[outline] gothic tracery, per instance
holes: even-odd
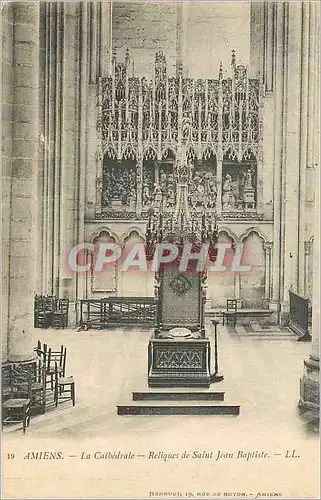
[[[107,218],[112,214],[118,217],[135,217],[145,213],[151,206],[157,210],[172,210],[175,203],[176,180],[175,175],[175,162],[188,161],[192,174],[189,183],[189,199],[194,210],[203,207],[209,210],[224,212],[226,217],[232,212],[253,212],[256,208],[256,163],[261,156],[260,81],[248,78],[246,66],[235,64],[235,53],[232,54],[231,76],[224,78],[222,64],[219,69],[218,79],[193,79],[183,77],[181,70],[174,78],[168,75],[166,60],[162,52],[156,53],[154,77],[150,82],[145,78],[138,78],[130,74],[131,64],[128,50],[124,62],[117,62],[114,54],[111,75],[100,82],[98,92],[98,106],[100,147],[104,158],[101,193],[97,191],[98,205],[100,200],[101,209],[96,212],[98,217]],[[217,171],[218,161],[222,167]]]

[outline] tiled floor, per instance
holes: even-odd
[[[61,449],[65,454],[73,455],[65,465],[74,459],[74,469],[67,473],[71,482],[70,493],[63,490],[64,481],[59,471],[57,491],[64,491],[62,496],[84,498],[89,473],[79,455],[83,450],[134,450],[143,454],[150,450],[177,451],[186,450],[222,450],[227,452],[266,450],[273,458],[263,466],[260,460],[238,462],[233,474],[233,481],[237,491],[251,484],[253,491],[259,487],[259,491],[279,491],[287,498],[315,498],[318,481],[311,474],[318,459],[318,435],[310,414],[300,415],[297,408],[299,393],[299,381],[303,368],[303,361],[309,355],[311,343],[297,343],[296,336],[286,329],[271,329],[253,325],[219,326],[219,367],[225,378],[223,382],[211,386],[211,390],[226,390],[226,403],[241,404],[241,412],[239,417],[209,416],[189,416],[121,417],[116,415],[116,404],[130,403],[132,390],[147,390],[147,346],[151,331],[147,329],[121,328],[106,331],[34,330],[34,344],[38,339],[57,349],[63,343],[67,348],[67,375],[73,375],[76,381],[76,408],[67,402],[42,416],[34,417],[25,437],[15,428],[4,430],[4,450],[20,448],[22,455],[26,450]],[[104,476],[103,467],[111,473],[112,481],[109,485],[108,495],[131,498],[148,496],[150,489],[162,491],[162,475],[176,464],[160,462],[126,465],[126,482],[118,483],[123,465],[98,460],[90,467],[90,476],[96,490],[95,497],[109,498],[100,480]],[[215,461],[215,472],[212,463],[196,460],[188,465],[179,464],[181,474],[186,469],[185,487],[192,488],[192,478],[198,484],[206,484],[214,473],[214,486],[231,492],[229,482],[223,481],[228,471],[227,461]],[[12,481],[7,482],[7,490],[21,493],[27,476],[33,498],[49,497],[51,481],[40,488],[35,486],[36,474],[29,461],[22,470],[11,472]],[[296,461],[282,457],[286,451],[296,449],[301,458]],[[181,482],[166,478],[166,487],[183,489]],[[213,337],[212,326],[207,324],[208,336]],[[293,473],[301,476],[298,485],[293,478]],[[204,482],[199,483],[196,477],[202,472]],[[146,488],[146,473],[152,483]],[[245,478],[249,474],[253,475],[252,483]],[[42,471],[53,470],[42,464]]]

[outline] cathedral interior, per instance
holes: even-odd
[[[241,264],[251,266],[251,272],[232,271],[208,273],[203,313],[206,337],[219,344],[219,364],[225,380],[214,388],[228,392],[228,399],[242,408],[237,420],[204,421],[205,416],[169,417],[147,421],[151,441],[173,438],[178,429],[195,446],[207,446],[200,429],[208,423],[219,429],[218,442],[238,440],[265,427],[267,443],[277,430],[287,444],[293,438],[315,456],[315,441],[311,437],[316,431],[319,406],[319,333],[320,329],[319,198],[319,3],[314,1],[280,2],[163,2],[106,0],[91,2],[5,2],[2,6],[2,232],[3,236],[2,345],[3,381],[18,367],[34,367],[38,355],[59,360],[67,349],[67,382],[76,389],[76,402],[60,402],[51,382],[61,366],[46,364],[44,396],[59,404],[56,412],[44,401],[43,411],[33,416],[25,436],[50,439],[123,435],[132,445],[147,432],[142,419],[116,417],[115,410],[128,392],[147,386],[147,346],[153,326],[155,273],[133,269],[123,273],[116,262],[95,273],[90,249],[84,253],[83,272],[72,272],[67,257],[76,244],[116,243],[127,253],[135,244],[147,244],[149,216],[174,217],[178,205],[181,165],[186,167],[184,199],[194,217],[213,216],[216,242],[246,249]],[[5,427],[7,443],[21,436],[21,424]],[[223,322],[228,300],[233,300],[237,308],[232,321]],[[24,476],[35,482],[28,468],[14,484],[18,492]],[[316,487],[303,482],[297,496]],[[47,483],[37,488],[37,495],[48,495]],[[72,488],[75,496],[81,491],[82,479]],[[181,310],[193,307],[179,298]],[[156,469],[149,472],[160,488]],[[132,311],[140,315],[136,322],[129,319]],[[244,469],[240,468],[238,480],[241,486]]]

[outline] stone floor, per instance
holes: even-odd
[[[308,355],[312,344],[297,342],[295,335],[285,328],[263,328],[254,322],[250,328],[238,324],[236,328],[219,325],[219,340],[220,370],[226,378],[223,382],[212,385],[210,390],[226,391],[226,403],[241,404],[240,416],[154,416],[122,417],[116,415],[116,405],[130,403],[132,390],[147,390],[147,346],[150,335],[149,329],[121,328],[106,331],[34,330],[34,344],[39,339],[56,349],[63,343],[67,348],[67,375],[73,375],[76,381],[76,408],[67,402],[42,416],[34,417],[25,436],[15,427],[4,429],[3,453],[15,453],[15,460],[4,460],[4,498],[145,498],[153,496],[150,492],[189,492],[198,497],[203,492],[214,498],[230,493],[246,493],[250,498],[260,492],[281,493],[284,498],[318,498],[318,483],[317,470],[319,451],[319,440],[314,415],[298,413],[297,405],[299,394],[299,381],[303,368],[303,361]],[[65,460],[24,459],[29,451],[62,451]],[[96,452],[132,452],[136,454],[135,459],[95,459],[92,454]],[[240,452],[267,452],[267,458],[246,458]],[[172,458],[165,460],[165,453],[178,453],[179,457],[185,451],[191,454],[189,458]],[[212,326],[207,324],[208,336],[213,337]],[[215,460],[219,451],[226,454],[223,459]],[[81,459],[82,452],[91,455],[91,459]],[[150,458],[150,452],[161,453]],[[299,458],[286,458],[293,455]]]

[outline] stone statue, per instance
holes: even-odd
[[[131,188],[135,188],[136,184],[136,173],[132,168],[129,173],[129,187]]]
[[[166,198],[166,204],[168,208],[170,208],[174,207],[175,203],[175,197],[174,186],[173,184],[169,184],[167,189]]]
[[[162,190],[159,184],[160,183],[154,183],[153,202],[153,203],[155,210],[159,211],[161,209],[163,196]]]
[[[190,115],[186,112],[184,112],[182,119],[182,126],[183,138],[187,138],[190,130],[192,126],[192,119]]]
[[[163,192],[164,194],[166,190],[167,178],[166,174],[163,170],[160,175],[160,186]]]
[[[143,186],[142,197],[142,202],[144,207],[148,206],[149,205],[151,200],[150,191],[148,184],[145,183]]]
[[[193,210],[197,207],[202,206],[206,207],[207,203],[207,181],[204,173],[200,173],[200,174],[195,176],[193,182],[191,186],[191,193],[190,200]]]
[[[130,212],[131,211],[135,211],[136,197],[136,192],[134,188],[132,188],[128,197],[129,205]]]
[[[254,210],[256,205],[255,196],[255,190],[253,184],[253,174],[251,169],[250,167],[244,175],[243,197],[243,205],[245,210]]]
[[[214,178],[210,178],[208,182],[208,187],[207,204],[208,208],[214,208],[216,205],[217,194],[217,190],[216,183]]]
[[[229,210],[234,208],[235,202],[235,197],[233,191],[232,183],[232,179],[231,175],[227,173],[225,177],[225,178],[222,191],[222,198],[223,210]]]
[[[244,190],[253,190],[253,185],[252,172],[251,168],[249,168],[246,173],[245,176]]]
[[[195,176],[191,184],[190,197],[190,201],[192,208],[192,209],[196,209],[198,202],[197,187],[200,181],[200,177],[199,176]]]
[[[129,195],[128,191],[124,185],[121,185],[121,203],[124,205],[128,205],[128,195]]]
[[[107,181],[102,182],[100,187],[97,186],[97,189],[101,191],[101,195],[102,205],[106,207],[111,205],[112,197],[112,186],[110,182],[109,181],[110,176],[107,176]]]
[[[232,184],[232,179],[230,174],[227,173],[225,177],[224,183],[223,186],[223,193],[231,191],[232,187],[231,182]]]

